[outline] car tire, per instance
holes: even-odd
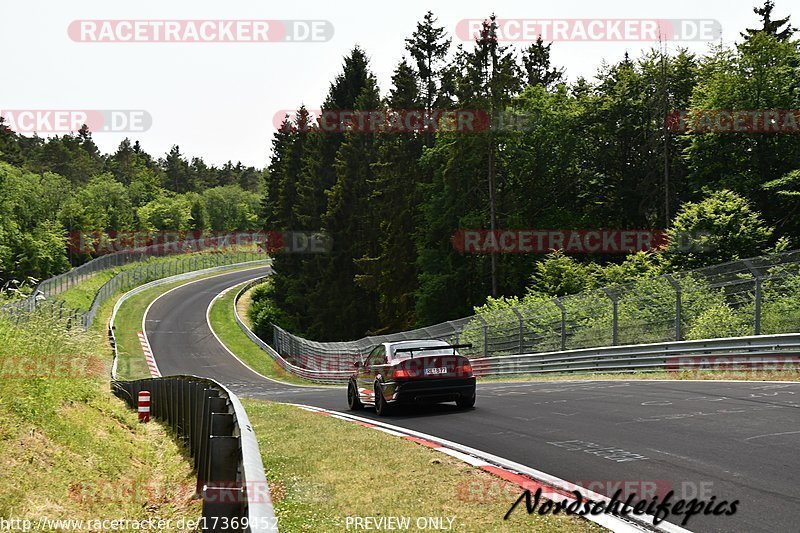
[[[383,395],[380,389],[380,386],[377,382],[374,389],[375,397],[375,409],[378,416],[384,416],[388,415],[391,409],[390,406],[383,396]]]
[[[475,393],[469,397],[462,397],[457,400],[456,401],[457,406],[462,409],[466,409],[473,408],[475,404],[476,397]]]
[[[364,406],[359,397],[357,389],[354,383],[351,381],[348,385],[347,396],[348,400],[348,404],[349,410],[354,411],[363,409]]]

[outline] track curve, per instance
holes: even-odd
[[[800,489],[794,479],[800,471],[800,383],[657,381],[575,381],[479,383],[477,408],[463,412],[447,404],[419,410],[405,409],[387,419],[393,424],[454,441],[521,463],[610,496],[619,488],[646,494],[654,488],[659,495],[673,489],[677,497],[740,501],[735,516],[694,516],[685,527],[697,532],[796,532],[800,515]],[[293,386],[269,381],[246,367],[220,344],[207,325],[206,310],[220,292],[269,272],[267,267],[210,277],[178,287],[156,299],[145,316],[145,329],[162,375],[193,374],[218,380],[240,396],[303,404],[341,411],[346,410],[344,389]],[[374,413],[368,410],[363,415],[373,417]]]

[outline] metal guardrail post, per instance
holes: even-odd
[[[669,274],[665,274],[663,277],[669,282],[675,291],[676,300],[675,313],[675,341],[682,341],[682,289],[679,283]]]
[[[476,319],[477,317],[483,325],[483,357],[488,357],[488,324],[486,320],[480,315],[476,315]]]
[[[611,301],[612,305],[612,345],[614,346],[618,345],[618,297],[611,288],[603,288],[602,290]]]
[[[518,352],[520,354],[524,353],[524,318],[522,314],[518,310],[516,307],[511,307],[511,309],[517,317],[519,321],[519,325]]]
[[[755,278],[754,289],[754,319],[753,323],[754,329],[754,335],[761,335],[761,314],[762,292],[762,276],[760,270],[752,264],[752,260],[743,260],[743,262],[751,272]]]
[[[566,350],[566,309],[562,302],[560,298],[556,298],[552,300],[555,305],[560,309],[561,313],[561,338],[560,343],[562,351]]]

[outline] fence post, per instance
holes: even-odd
[[[511,307],[511,309],[519,319],[519,328],[518,337],[519,335],[518,344],[518,350],[519,354],[524,354],[524,318],[520,312],[518,311],[516,307]]]
[[[743,260],[744,263],[751,272],[755,278],[754,313],[754,335],[761,335],[761,314],[762,292],[762,277],[758,268],[754,267],[751,260]]]
[[[611,301],[612,303],[612,345],[614,346],[618,345],[618,298],[616,294],[609,288],[603,288],[602,290]]]
[[[483,325],[483,356],[486,357],[488,356],[488,324],[486,320],[479,314],[474,316],[479,319]]]
[[[682,341],[682,290],[680,285],[669,273],[664,275],[675,291],[676,298],[675,319],[675,341]]]
[[[566,350],[566,310],[560,298],[556,298],[552,300],[556,306],[560,309],[561,313],[561,350],[564,351]]]

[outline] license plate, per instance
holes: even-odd
[[[424,374],[427,375],[433,375],[446,374],[447,372],[447,368],[443,367],[440,367],[436,368],[427,368],[424,370]]]

